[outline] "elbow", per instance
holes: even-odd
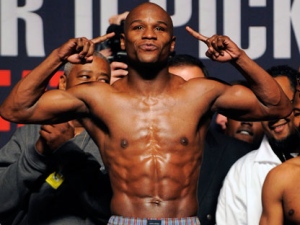
[[[293,107],[292,104],[289,104],[288,106],[283,109],[283,115],[284,113],[283,117],[287,117],[290,116],[293,111]]]
[[[281,115],[281,118],[285,118],[290,116],[292,114],[293,110],[292,106],[291,108],[290,106],[290,110],[285,110],[287,109],[283,110],[283,115]]]
[[[5,105],[1,105],[0,108],[0,116],[4,119],[10,122],[17,123],[26,123],[26,113],[23,112],[17,109],[9,108],[11,107],[6,107]]]
[[[270,109],[269,107],[268,113],[271,118],[268,119],[274,119],[285,118],[291,115],[292,111],[293,111],[293,107],[290,101],[285,104],[283,104],[271,107]]]
[[[286,97],[284,103],[285,104],[282,104],[281,110],[279,110],[281,114],[281,116],[282,118],[287,117],[293,112],[293,105],[291,101]]]
[[[18,121],[17,117],[13,116],[15,115],[15,113],[11,113],[11,111],[7,110],[5,110],[5,109],[1,107],[0,112],[0,116],[5,120],[10,121],[8,122],[18,123]]]

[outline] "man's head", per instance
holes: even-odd
[[[59,85],[59,89],[65,90],[69,88],[79,84],[88,82],[97,81],[108,83],[110,82],[110,66],[108,60],[98,52],[94,52],[93,59],[94,60],[90,63],[74,64],[67,62],[64,68],[64,73],[60,78]]]
[[[173,35],[173,24],[170,17],[166,11],[156,4],[147,2],[138,6],[131,11],[125,19],[124,34],[121,38],[121,47],[126,50],[128,57],[128,63],[149,64],[166,63],[171,52],[174,52],[175,42],[175,38]]]
[[[257,149],[259,146],[263,137],[264,133],[261,122],[243,121],[238,121],[228,118],[227,119],[226,127],[225,132],[225,134],[233,137],[240,140],[248,143],[252,145],[253,149]]]
[[[281,119],[269,121],[263,121],[262,124],[266,135],[272,148],[281,151],[285,150],[289,150],[294,151],[294,141],[298,139],[297,135],[293,121],[294,115],[293,112],[290,116]],[[296,85],[297,70],[285,65],[280,66],[276,66],[269,69],[267,71],[278,83],[281,87],[289,99],[293,102]]]
[[[180,76],[185,80],[187,80],[198,77],[209,77],[208,71],[200,59],[190,55],[184,54],[179,54],[174,56],[169,59],[169,72],[176,75]]]

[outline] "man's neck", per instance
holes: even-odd
[[[128,72],[128,79],[127,79],[130,90],[141,93],[144,95],[155,95],[159,94],[165,90],[165,89],[168,85],[172,77],[172,76],[168,71],[168,67],[160,68],[160,70],[153,68],[145,68],[144,70],[145,72],[135,68],[129,67]]]

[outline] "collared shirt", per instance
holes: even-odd
[[[218,200],[216,215],[216,221],[217,225],[258,225],[262,211],[261,194],[263,183],[269,171],[277,165],[281,164],[280,160],[273,151],[266,137],[264,137],[260,146],[259,149],[253,151],[240,158],[230,169],[224,181]]]

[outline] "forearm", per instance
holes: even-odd
[[[17,83],[9,95],[2,104],[0,108],[0,115],[5,119],[12,121],[14,121],[13,115],[23,114],[28,111],[28,109],[34,105],[39,98],[45,91],[49,81],[54,74],[60,67],[63,63],[58,54],[56,48],[41,64],[34,69],[26,76]]]
[[[249,83],[251,89],[264,106],[274,113],[279,113],[283,117],[288,115],[291,113],[292,107],[291,103],[278,84],[267,72],[256,63],[248,57],[246,53],[242,51],[241,55],[235,60],[231,62],[243,75]]]

